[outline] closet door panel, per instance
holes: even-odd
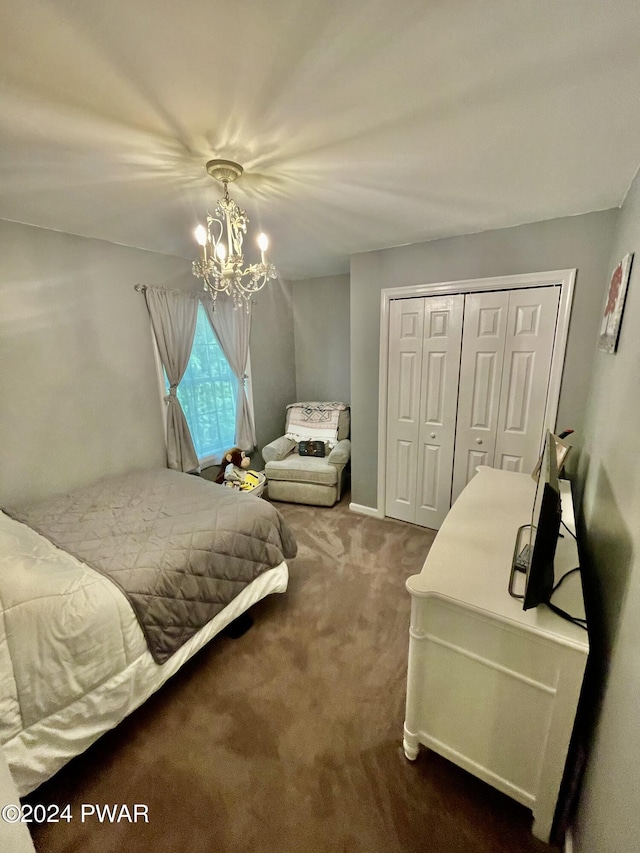
[[[473,476],[479,464],[493,466],[500,402],[505,342],[509,304],[509,294],[505,291],[469,294],[465,297],[464,326],[460,371],[458,413],[453,470],[452,503]]]
[[[490,459],[488,451],[473,450],[472,449],[468,451],[466,458],[466,466],[465,476],[466,482],[469,482],[475,474],[478,466],[483,465],[490,467]]]
[[[416,472],[418,461],[418,450],[420,419],[420,393],[424,321],[424,300],[420,298],[401,300],[395,300],[390,303],[387,412],[387,445],[386,468],[387,474],[385,512],[387,516],[415,523],[416,496]]]
[[[464,295],[458,294],[441,297],[429,297],[424,299],[425,306],[420,397],[420,419],[415,522],[423,526],[438,529],[450,507],[450,502],[457,410],[459,369],[461,349]]]
[[[510,292],[501,398],[497,431],[494,467],[524,472],[532,471],[537,461],[544,424],[547,393],[560,293],[560,287],[547,287],[517,290]]]

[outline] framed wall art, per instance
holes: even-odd
[[[614,270],[611,276],[601,326],[598,346],[601,351],[612,353],[616,351],[624,305],[633,257],[633,253],[627,253]]]

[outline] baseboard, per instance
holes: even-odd
[[[371,507],[351,502],[349,506],[350,511],[361,514],[380,519],[384,518],[384,514],[374,507]]]

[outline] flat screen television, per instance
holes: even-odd
[[[555,440],[551,432],[546,432],[532,511],[531,524],[519,529],[509,587],[510,594],[523,600],[523,609],[527,610],[549,601],[554,585],[554,560],[561,522],[561,502],[557,463],[557,452]],[[525,573],[525,585],[524,594],[516,594],[513,590],[515,576],[517,571]]]

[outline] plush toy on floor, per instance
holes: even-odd
[[[250,463],[250,458],[239,447],[233,447],[224,454],[215,482],[245,493],[250,493],[256,497],[261,497],[266,484],[265,473],[248,470]]]
[[[216,478],[216,483],[230,486],[235,488],[239,488],[245,483],[246,477],[245,471],[249,468],[250,462],[250,458],[239,447],[233,447],[224,454],[218,474]]]

